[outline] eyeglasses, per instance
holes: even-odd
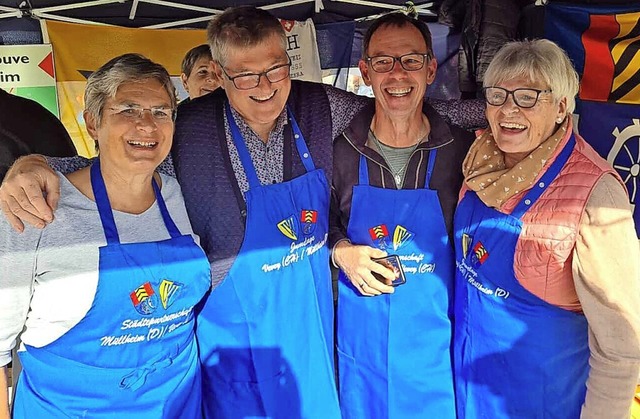
[[[154,121],[161,123],[175,121],[176,110],[168,107],[154,107],[146,108],[133,104],[122,104],[106,108],[115,112],[114,114],[123,118],[134,121],[143,118],[144,111],[149,111]]]
[[[530,88],[519,88],[512,91],[499,87],[483,87],[483,93],[487,103],[493,106],[500,106],[505,103],[509,95],[512,95],[515,104],[521,108],[531,108],[535,106],[541,93],[551,93],[552,89],[547,89],[543,90]]]
[[[288,63],[276,66],[264,72],[258,73],[243,74],[231,77],[222,66],[222,69],[225,75],[234,85],[239,90],[247,90],[252,89],[258,86],[260,82],[260,78],[264,75],[270,83],[275,83],[285,79],[285,78],[289,77],[290,72],[291,62],[289,61]]]
[[[387,55],[381,55],[369,57],[365,59],[371,66],[374,71],[378,73],[384,73],[392,71],[395,65],[396,61],[399,62],[403,69],[407,71],[416,71],[423,68],[426,60],[431,60],[431,54],[429,53],[422,54],[418,53],[409,53],[398,57]]]

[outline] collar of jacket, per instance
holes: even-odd
[[[366,146],[368,137],[368,133],[375,111],[375,103],[372,99],[354,118],[349,127],[345,130],[344,134],[347,139],[358,151],[375,160],[377,160],[378,153]],[[428,119],[430,124],[431,130],[429,134],[429,140],[420,144],[416,150],[427,150],[441,147],[453,141],[453,137],[448,125],[432,106],[425,101],[423,103],[422,112]]]

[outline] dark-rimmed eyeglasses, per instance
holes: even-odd
[[[285,79],[285,78],[289,77],[290,73],[291,62],[289,61],[288,63],[279,65],[260,73],[243,74],[231,77],[222,66],[222,69],[225,75],[234,85],[239,90],[247,90],[255,88],[259,85],[261,76],[265,76],[270,83],[275,83]]]
[[[149,111],[154,121],[159,122],[171,122],[175,120],[176,110],[169,107],[155,107],[145,108],[141,106],[133,104],[119,104],[106,108],[115,112],[113,113],[120,117],[131,120],[138,120],[143,118],[144,111]]]
[[[399,62],[402,67],[405,71],[417,71],[423,68],[426,61],[431,59],[431,54],[427,53],[422,54],[420,53],[411,53],[400,56],[381,55],[368,57],[365,60],[376,73],[384,73],[392,71],[396,62]]]
[[[506,102],[509,95],[512,95],[514,102],[518,107],[525,108],[531,108],[536,105],[540,94],[545,93],[551,93],[552,89],[547,89],[519,88],[514,90],[510,90],[499,87],[483,87],[483,93],[487,103],[493,106],[501,106]]]

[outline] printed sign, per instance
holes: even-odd
[[[0,46],[0,88],[10,93],[36,101],[42,105],[57,117],[59,117],[52,49],[51,45],[12,45],[10,46]]]

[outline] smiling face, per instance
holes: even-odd
[[[85,117],[87,129],[92,138],[98,142],[100,151],[99,155],[101,164],[104,171],[114,171],[124,176],[130,176],[138,174],[151,174],[156,168],[167,156],[171,148],[174,125],[172,118],[163,118],[157,111],[155,117],[148,108],[163,108],[170,111],[172,107],[170,97],[164,86],[157,79],[148,79],[140,82],[123,83],[119,86],[114,97],[108,99],[104,106],[100,123],[90,113],[85,111]],[[128,111],[132,107],[140,107],[146,109],[139,118],[135,112]]]
[[[437,63],[435,58],[431,58],[429,61],[425,61],[424,67],[416,71],[405,71],[397,60],[392,70],[386,73],[376,73],[365,60],[360,60],[359,67],[365,83],[373,89],[376,101],[376,112],[381,112],[390,117],[399,116],[408,116],[412,114],[421,112],[423,99],[428,85],[432,83],[435,77]],[[366,53],[368,57],[387,55],[397,57],[411,53],[429,53],[426,43],[419,30],[411,25],[398,26],[382,26],[373,33]]]
[[[188,75],[182,73],[181,78],[184,88],[188,92],[191,99],[205,95],[215,90],[219,85],[215,74],[212,67],[210,58],[206,56],[202,56],[195,62],[190,74]]]
[[[218,63],[214,65],[218,79],[222,82],[221,86],[226,92],[230,104],[257,133],[272,129],[278,117],[283,110],[289,95],[291,87],[290,77],[286,77],[280,81],[272,83],[262,74],[259,85],[254,88],[246,90],[237,89],[233,83],[224,73],[225,70],[230,77],[264,72],[290,62],[282,44],[282,38],[277,35],[272,35],[259,44],[245,48],[229,46],[223,69]]]
[[[554,133],[557,127],[558,120],[562,121],[567,114],[566,99],[555,100],[552,93],[540,93],[537,103],[531,108],[521,108],[517,106],[511,94],[502,106],[487,105],[486,116],[498,147],[504,152],[507,165],[521,160]],[[533,82],[523,77],[519,77],[495,85],[508,90],[514,90],[520,88],[530,88],[544,90],[550,88],[542,83]]]

